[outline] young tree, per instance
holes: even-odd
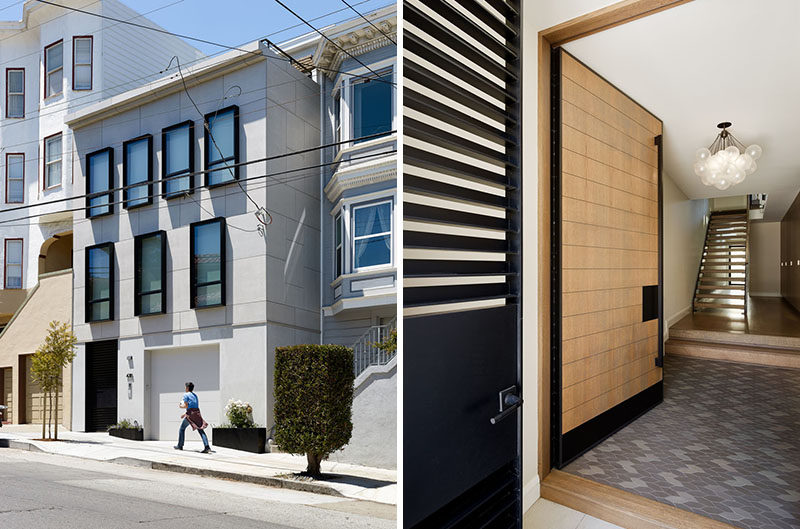
[[[54,429],[53,439],[57,439],[58,431],[58,392],[62,384],[63,370],[73,361],[75,354],[74,349],[77,339],[70,330],[69,324],[56,321],[52,321],[45,341],[37,350],[32,359],[32,379],[39,383],[44,394],[48,394],[50,401],[50,410],[49,417],[43,404],[43,439],[45,435],[45,424],[49,425],[52,420]]]

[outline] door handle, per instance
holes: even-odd
[[[522,405],[523,401],[517,394],[516,384],[499,392],[499,398],[500,406],[499,413],[490,419],[490,423],[494,425],[510,415],[518,408]]]

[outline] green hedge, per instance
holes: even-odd
[[[319,463],[332,452],[342,448],[349,442],[352,432],[352,421],[351,414],[353,395],[354,371],[353,351],[347,347],[336,345],[316,345],[312,344],[276,348],[275,365],[275,441],[284,451],[294,454],[307,454],[309,463],[308,473],[319,475]]]

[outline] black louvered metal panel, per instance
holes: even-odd
[[[108,426],[117,423],[117,362],[118,344],[117,340],[108,340],[88,343],[86,345],[86,431],[104,431]]]
[[[520,413],[514,412],[491,425],[489,419],[498,412],[498,391],[514,386],[521,393],[520,317],[521,287],[521,139],[520,0],[404,0],[403,110],[404,144],[404,276],[403,301],[405,338],[404,459],[420,463],[406,466],[404,477],[405,528],[521,527],[520,474]]]

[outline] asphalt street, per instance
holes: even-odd
[[[392,506],[229,481],[86,460],[56,455],[0,448],[0,529],[24,529],[169,528],[182,527],[203,528],[271,529],[394,528],[396,512]]]

